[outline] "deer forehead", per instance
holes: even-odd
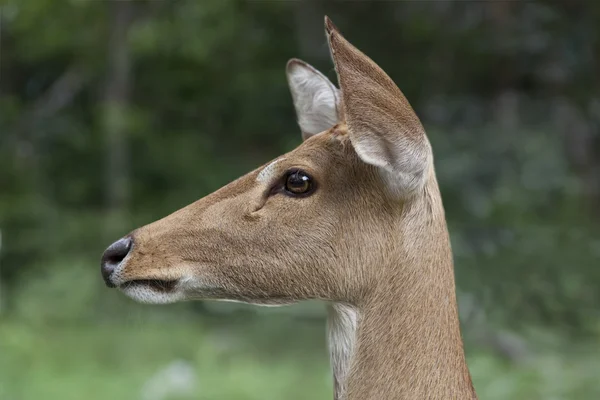
[[[317,179],[326,177],[340,179],[345,175],[344,171],[355,171],[367,166],[359,158],[351,145],[345,124],[339,124],[319,134],[312,136],[291,152],[279,157],[260,169],[254,181],[260,184],[268,184],[276,180],[285,168],[296,167],[317,174]]]

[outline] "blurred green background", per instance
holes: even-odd
[[[432,143],[454,249],[460,310],[469,364],[480,399],[600,399],[600,63],[600,1],[351,1],[101,1],[3,0],[0,4],[0,380],[0,400],[165,399],[332,399],[322,304],[309,304],[274,310],[202,302],[164,306],[140,306],[104,286],[99,273],[99,256],[115,238],[180,208],[301,143],[283,68],[290,57],[300,57],[336,81],[324,36],[323,15],[328,14],[349,40],[374,59],[398,84],[421,117]]]

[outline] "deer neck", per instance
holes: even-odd
[[[469,372],[466,364],[458,317],[452,257],[439,191],[436,184],[427,190],[424,197],[404,211],[399,234],[402,239],[389,265],[372,267],[382,270],[379,286],[358,305],[332,304],[329,309],[329,342],[334,378],[335,400],[404,399],[476,399]]]

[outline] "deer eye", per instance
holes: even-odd
[[[287,194],[294,196],[304,196],[308,195],[312,193],[314,189],[314,185],[313,180],[307,173],[301,170],[293,170],[287,173],[285,180],[285,190]]]

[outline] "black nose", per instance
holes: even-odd
[[[104,253],[101,260],[101,271],[104,281],[108,287],[115,287],[110,278],[115,269],[127,255],[131,249],[132,241],[128,236],[124,238],[120,239],[109,246]]]

